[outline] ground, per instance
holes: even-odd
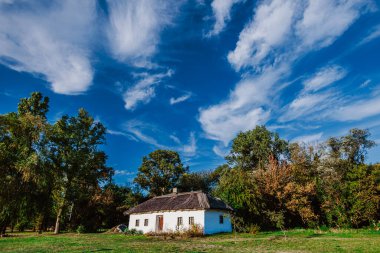
[[[11,237],[0,238],[0,252],[115,252],[231,252],[235,253],[242,252],[360,252],[380,252],[380,232],[368,230],[345,230],[324,232],[311,230],[293,230],[287,232],[285,237],[282,232],[261,232],[256,235],[246,234],[225,234],[202,237],[203,238],[173,239],[153,238],[140,235],[106,234],[108,233],[86,234],[65,233],[58,235],[47,234],[37,235],[34,233],[21,233],[11,234]]]

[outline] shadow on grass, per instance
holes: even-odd
[[[317,234],[316,233],[306,236],[306,238],[317,238],[323,236],[322,234]]]

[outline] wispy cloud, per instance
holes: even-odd
[[[286,112],[281,116],[280,115],[279,121],[282,122],[293,120],[301,118],[304,120],[306,119],[306,116],[320,112],[330,107],[334,103],[335,99],[334,93],[330,92],[325,92],[323,93],[311,94],[307,94],[296,97],[289,105]]]
[[[293,139],[292,142],[296,142],[301,143],[310,144],[318,142],[322,140],[323,132],[318,133],[309,135],[307,135],[299,136]]]
[[[211,4],[213,14],[215,21],[213,28],[207,35],[208,37],[212,36],[217,35],[225,28],[226,24],[231,18],[230,13],[231,15],[231,10],[234,5],[238,3],[245,2],[245,0],[214,0]]]
[[[121,61],[126,61],[133,65],[145,67],[150,64],[150,59],[154,54],[160,41],[160,32],[166,27],[171,24],[178,5],[182,1],[164,0],[132,0],[126,1],[116,0],[108,1],[109,11],[109,24],[107,32],[111,50],[115,58]]]
[[[66,94],[78,94],[87,90],[92,83],[93,71],[90,58],[91,54],[89,49],[93,36],[94,29],[97,25],[96,18],[96,3],[92,1],[83,1],[67,0],[46,4],[33,1],[23,1],[16,3],[9,1],[0,4],[0,62],[13,70],[32,73],[42,77],[51,84],[52,90],[57,93]]]
[[[252,67],[262,63],[263,59],[274,50],[275,47],[284,43],[291,30],[293,16],[296,9],[296,1],[290,0],[275,0],[271,1],[266,1],[257,7],[253,20],[247,24],[240,34],[239,39],[234,50],[228,54],[228,59],[232,66],[237,70],[246,67]]]
[[[187,93],[189,94],[186,94],[182,96],[175,98],[174,97],[170,98],[169,103],[170,101],[171,106],[172,105],[183,102],[187,100],[191,97],[191,93]]]
[[[136,84],[135,84],[126,91],[123,96],[125,103],[125,108],[128,110],[133,110],[140,104],[146,104],[150,102],[153,97],[155,97],[155,92],[156,86],[160,84],[164,79],[172,76],[174,72],[172,70],[168,70],[168,71],[164,73],[152,74],[146,72],[137,76],[138,80]]]
[[[333,102],[335,98],[332,91],[319,92],[315,94],[309,93],[318,91],[343,78],[346,74],[345,70],[335,66],[321,70],[314,76],[309,78],[304,84],[305,88],[296,99],[284,107],[288,109],[284,116],[272,112],[280,107],[276,100],[283,88],[289,84],[283,83],[291,73],[293,64],[299,60],[306,54],[330,45],[350,27],[360,15],[368,10],[369,1],[365,0],[349,1],[339,1],[327,0],[313,1],[274,0],[259,2],[251,19],[240,33],[235,49],[228,54],[228,61],[235,70],[242,73],[242,77],[226,100],[216,105],[200,109],[199,121],[208,138],[220,141],[227,145],[234,136],[240,131],[251,129],[258,124],[264,124],[273,117],[279,117],[280,121],[286,121],[314,113],[327,107],[328,101]]]
[[[359,87],[362,88],[364,88],[368,86],[371,82],[370,78],[369,80],[368,78],[367,80],[361,83]]]
[[[115,170],[115,175],[125,176],[129,176],[137,174],[137,172],[132,172],[125,170]]]
[[[195,155],[196,155],[197,148],[195,134],[194,132],[191,132],[189,138],[188,143],[184,145],[183,146],[182,153],[183,151],[184,156],[188,156],[191,157]]]
[[[228,155],[229,151],[229,149],[227,149],[227,148],[220,145],[214,145],[212,149],[214,153],[220,157],[224,158]]]
[[[124,123],[121,131],[107,131],[111,134],[124,136],[134,141],[141,142],[151,145],[155,148],[162,149],[174,150],[179,152],[185,157],[192,157],[196,155],[197,149],[197,140],[195,132],[190,132],[187,142],[182,142],[176,135],[172,134],[167,134],[167,131],[163,129],[156,125],[138,120],[131,120]]]
[[[304,87],[305,91],[317,91],[327,86],[328,86],[337,81],[340,80],[346,76],[347,72],[344,68],[343,68],[339,66],[335,65],[333,66],[329,66],[321,69],[316,73],[308,79],[304,81]]]
[[[370,33],[363,39],[361,41],[359,44],[359,46],[361,46],[372,41],[373,40],[374,40],[380,37],[380,25],[379,25],[375,26],[375,27],[371,29]]]
[[[376,96],[374,97],[365,99],[357,100],[354,102],[350,101],[346,101],[345,105],[342,105],[337,108],[326,113],[329,118],[334,119],[340,121],[352,121],[359,120],[380,114],[380,96]]]
[[[227,100],[207,108],[201,108],[199,119],[203,129],[208,138],[223,142],[226,147],[231,139],[240,131],[245,131],[253,128],[259,124],[265,124],[268,120],[270,116],[270,111],[264,106],[271,103],[269,98],[271,93],[273,93],[273,85],[280,81],[281,75],[286,71],[286,67],[274,70],[269,68],[262,75],[255,77],[248,77],[241,80],[230,94]]]

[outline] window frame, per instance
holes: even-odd
[[[182,226],[183,226],[183,217],[177,217],[177,227]]]
[[[219,224],[224,224],[224,215],[219,215]]]
[[[189,225],[194,225],[194,216],[190,216],[189,219]]]
[[[139,227],[140,223],[140,221],[141,220],[137,219],[135,221],[135,227]]]
[[[149,219],[144,219],[144,226],[148,226],[149,224]]]

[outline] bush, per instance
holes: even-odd
[[[202,237],[204,234],[203,227],[197,224],[193,224],[189,229],[185,230],[184,230],[182,234],[186,237]]]
[[[152,237],[160,237],[164,239],[186,238],[196,237],[200,237],[204,236],[204,234],[203,227],[197,224],[193,224],[189,229],[179,229],[174,231],[164,232],[149,232],[145,235]]]
[[[142,231],[134,229],[130,229],[130,231],[127,227],[124,232],[125,235],[142,235],[143,233]]]
[[[79,225],[76,230],[76,232],[79,234],[87,232],[86,231],[86,230],[85,226],[81,225]]]
[[[260,226],[257,225],[257,224],[253,224],[248,227],[248,231],[247,232],[254,235],[258,234],[260,230]]]

